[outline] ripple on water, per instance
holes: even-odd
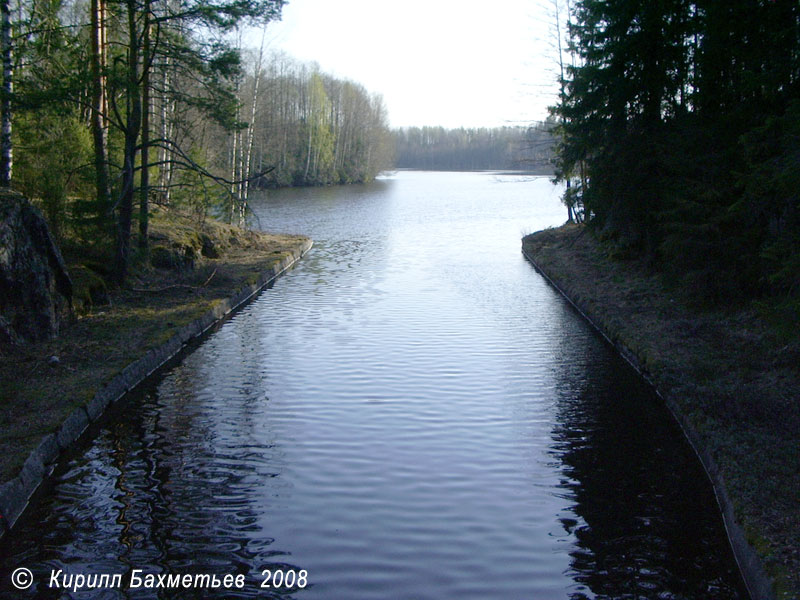
[[[59,468],[51,493],[21,521],[0,557],[3,573],[24,564],[42,581],[50,569],[102,572],[245,573],[246,588],[207,596],[233,598],[537,598],[736,598],[741,592],[714,503],[696,460],[651,394],[519,256],[519,232],[559,223],[562,209],[548,183],[482,174],[403,173],[373,185],[335,190],[286,190],[252,203],[270,229],[309,233],[316,248],[288,275],[234,317],[150,388],[137,394],[81,453]],[[307,569],[310,586],[286,593],[259,589],[260,571],[266,569]],[[106,590],[75,597],[151,598],[151,592]],[[40,585],[39,590],[8,597],[60,597]],[[196,591],[178,591],[163,598],[206,597]],[[2,577],[0,595],[12,594]]]

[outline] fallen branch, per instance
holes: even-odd
[[[179,288],[183,289],[196,290],[201,289],[201,286],[193,286],[186,284],[173,284],[160,288],[153,289],[141,288],[131,288],[131,291],[139,293],[158,293],[173,289]]]
[[[203,283],[201,287],[206,287],[211,280],[213,278],[217,271],[217,270],[216,266],[213,271],[206,281]]]
[[[195,286],[186,284],[173,284],[160,288],[153,289],[143,288],[131,288],[132,291],[139,293],[157,293],[177,288],[193,290],[199,290],[206,287],[210,282],[217,272],[217,268],[215,268],[209,277],[205,281],[204,283],[199,286]]]

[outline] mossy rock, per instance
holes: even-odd
[[[107,286],[105,280],[92,269],[84,265],[80,264],[71,266],[69,270],[73,285],[73,300],[83,307],[98,305],[108,305],[110,301]]]
[[[202,242],[201,253],[203,257],[210,258],[219,258],[220,254],[215,240],[211,238],[208,234],[203,233],[200,237]]]
[[[150,261],[153,266],[160,269],[178,270],[183,269],[193,262],[193,258],[187,259],[186,253],[181,247],[156,246],[150,249]]]

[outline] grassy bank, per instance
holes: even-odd
[[[754,307],[695,309],[683,293],[637,262],[609,259],[609,250],[576,224],[531,234],[523,239],[523,248],[534,261],[583,311],[604,330],[614,343],[628,348],[659,391],[696,432],[698,441],[716,463],[733,507],[734,515],[774,581],[778,599],[800,598],[800,389],[800,345],[769,326]]]
[[[100,388],[132,362],[166,341],[182,327],[203,315],[244,287],[255,283],[263,273],[307,240],[301,236],[274,235],[242,230],[208,219],[199,220],[191,215],[161,210],[152,217],[149,253],[140,255],[133,264],[129,282],[122,288],[108,288],[103,276],[103,267],[95,258],[66,250],[65,255],[74,285],[75,317],[63,327],[58,339],[8,350],[0,358],[0,394],[4,408],[0,414],[0,483],[14,477],[30,453],[45,435],[56,430],[75,407],[84,405]]]

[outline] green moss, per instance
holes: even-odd
[[[150,262],[153,267],[164,269],[169,269],[176,270],[184,268],[193,264],[192,260],[187,258],[185,252],[182,252],[179,247],[159,246],[155,246],[150,249]]]
[[[109,299],[107,286],[105,280],[93,270],[81,264],[70,266],[69,272],[73,285],[73,301],[77,310],[83,311],[94,305],[103,305],[108,304]]]

